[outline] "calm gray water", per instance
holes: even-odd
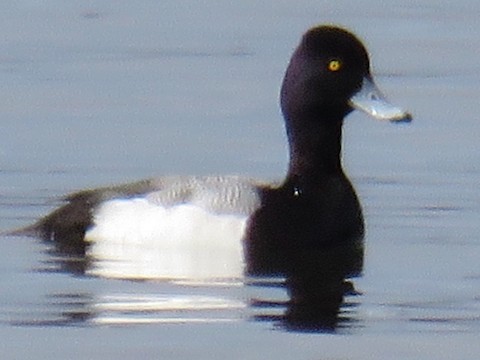
[[[480,160],[478,108],[480,72],[479,1],[312,1],[172,2],[88,1],[77,2],[24,0],[0,3],[0,229],[10,229],[24,225],[53,209],[55,197],[77,189],[132,180],[160,174],[240,174],[265,178],[282,178],[286,164],[286,146],[278,106],[278,91],[286,64],[303,31],[314,24],[327,22],[347,26],[364,39],[371,53],[377,81],[394,102],[413,111],[415,123],[398,126],[375,122],[358,114],[351,114],[345,125],[344,162],[364,205],[368,234],[364,275],[353,282],[362,295],[346,297],[338,325],[329,331],[299,332],[282,325],[284,289],[273,286],[259,287],[234,284],[209,285],[127,281],[87,277],[75,273],[75,264],[54,256],[47,245],[31,239],[0,237],[0,352],[2,359],[95,359],[144,358],[183,359],[477,359],[480,352],[480,191]],[[280,306],[259,306],[258,300],[280,302]]]

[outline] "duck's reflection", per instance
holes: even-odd
[[[340,326],[347,327],[354,324],[351,305],[345,303],[345,298],[360,295],[355,289],[352,279],[360,275],[363,267],[363,247],[361,243],[356,244],[352,243],[347,245],[340,245],[319,249],[317,251],[303,254],[301,262],[297,262],[294,267],[289,268],[285,281],[285,286],[288,296],[283,313],[276,316],[260,315],[256,318],[263,320],[273,320],[288,330],[329,332],[334,331]],[[280,304],[258,301],[253,305],[266,308]]]
[[[303,332],[336,333],[338,330],[354,328],[358,325],[358,321],[355,315],[357,304],[354,300],[353,296],[359,295],[353,288],[352,282],[345,282],[343,290],[333,291],[314,302],[299,304],[291,301],[281,302],[255,300],[250,303],[251,307],[260,311],[252,317],[257,321],[268,322],[272,322],[275,326],[288,331]],[[275,308],[280,311],[275,313]]]
[[[351,279],[361,274],[363,263],[363,247],[358,244],[350,244],[321,249],[302,256],[304,261],[289,269],[285,277],[267,277],[249,276],[242,280],[195,283],[193,294],[184,289],[189,286],[187,279],[182,279],[182,295],[175,294],[175,287],[171,288],[172,293],[143,296],[121,293],[104,294],[86,293],[79,294],[71,293],[49,295],[47,301],[50,315],[52,308],[57,316],[33,323],[24,320],[23,325],[35,325],[76,326],[86,324],[121,324],[173,323],[236,321],[246,318],[261,322],[269,322],[287,331],[334,332],[340,329],[356,327],[355,304],[357,292]],[[101,261],[89,258],[85,247],[72,248],[49,243],[49,256],[44,270],[51,272],[65,272],[79,276],[95,275],[95,270],[102,267]],[[221,296],[216,296],[217,290],[222,287]],[[238,296],[238,290],[241,286],[243,295]],[[201,295],[202,286],[208,296]],[[234,295],[225,288],[233,289]],[[131,268],[132,264],[127,264],[126,269]],[[133,280],[126,274],[125,279]]]
[[[119,292],[114,292],[110,294],[104,294],[85,292],[78,293],[59,293],[47,295],[45,304],[37,304],[36,312],[29,310],[25,316],[19,315],[17,319],[10,321],[10,325],[23,326],[118,326],[156,324],[221,323],[239,321],[239,317],[231,314],[241,313],[245,306],[244,302],[223,297],[192,294],[139,294]]]

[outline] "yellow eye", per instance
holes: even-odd
[[[339,71],[342,67],[342,63],[340,60],[336,59],[332,60],[331,59],[329,63],[328,64],[328,70],[334,72]]]

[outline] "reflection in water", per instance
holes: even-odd
[[[339,327],[347,327],[351,325],[353,320],[349,314],[353,310],[344,303],[344,297],[358,295],[350,278],[360,275],[363,267],[363,248],[360,244],[350,243],[345,245],[339,245],[327,248],[322,248],[304,255],[301,262],[296,263],[294,267],[289,268],[284,285],[288,295],[288,299],[284,304],[284,312],[279,315],[268,315],[262,314],[255,317],[260,320],[272,320],[286,329],[296,331],[307,331],[330,332],[334,331]],[[264,308],[281,307],[282,303],[258,300],[253,303],[254,307]]]
[[[75,293],[71,294],[56,294],[48,295],[45,303],[41,303],[33,305],[29,304],[30,308],[25,314],[21,313],[15,314],[9,324],[17,326],[82,326],[88,323],[90,319],[94,318],[96,314],[92,310],[90,305],[93,301],[93,295],[86,293]]]
[[[270,322],[282,329],[295,332],[305,332],[334,333],[340,330],[356,327],[358,321],[355,316],[355,312],[358,304],[354,302],[344,302],[340,305],[335,301],[329,304],[329,301],[318,304],[312,304],[309,306],[300,306],[287,302],[253,301],[251,305],[253,309],[260,309],[261,311],[252,318],[257,321]],[[277,308],[280,312],[271,312]]]
[[[118,325],[167,323],[202,323],[239,321],[243,319],[249,319],[260,322],[268,322],[288,331],[331,332],[355,326],[355,303],[344,300],[358,294],[355,290],[350,278],[361,274],[363,259],[363,247],[351,245],[337,246],[310,255],[316,258],[314,270],[310,261],[302,262],[303,266],[290,271],[286,277],[247,277],[241,281],[220,279],[202,282],[170,279],[169,281],[162,280],[159,285],[166,283],[177,283],[171,292],[161,294],[95,293],[58,293],[48,295],[44,311],[31,318],[13,322],[17,325],[32,326],[63,326]],[[49,272],[65,272],[81,276],[89,276],[100,260],[90,259],[85,253],[85,249],[75,249],[56,246],[49,249],[49,257],[43,270]],[[238,296],[238,288],[242,288],[242,296]],[[131,268],[132,264],[126,264],[126,269]],[[215,289],[222,289],[220,296]]]
[[[90,292],[81,293],[57,293],[48,295],[39,303],[29,304],[26,310],[10,312],[8,324],[16,326],[119,326],[161,324],[192,324],[229,323],[249,320],[272,323],[275,327],[289,331],[334,332],[339,329],[347,329],[355,326],[355,303],[346,303],[341,306],[336,302],[331,305],[325,302],[311,306],[298,306],[287,300],[262,300],[255,297],[245,301],[234,297],[215,295],[181,294],[145,294],[119,293],[101,294]],[[268,295],[272,294],[266,287]],[[188,290],[187,287],[179,290]]]
[[[119,326],[130,325],[165,323],[198,323],[231,322],[239,319],[230,315],[235,312],[240,312],[245,307],[244,303],[224,298],[194,295],[160,295],[156,294],[142,295],[124,293],[105,295],[97,295],[90,293],[62,293],[48,296],[45,304],[37,309],[38,313],[30,313],[23,319],[16,319],[9,324],[20,326],[81,326],[104,325],[115,325]]]
[[[346,279],[360,275],[363,267],[363,245],[354,243],[348,243],[318,250],[307,255],[307,261],[301,262],[295,269],[291,270],[287,278],[287,287],[290,297],[290,305],[286,314],[286,321],[289,328],[300,330],[307,330],[332,331],[336,329],[340,322],[347,323],[349,318],[342,317],[342,311],[341,306],[346,295],[357,295],[353,283]]]

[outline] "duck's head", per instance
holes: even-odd
[[[375,85],[370,70],[370,65],[368,53],[362,43],[351,33],[339,27],[327,26],[319,26],[309,30],[303,37],[300,44],[294,53],[286,72],[281,92],[281,100],[282,110],[287,121],[295,121],[301,119],[316,119],[320,117],[326,120],[340,120],[355,108],[361,110],[378,119],[394,121],[411,121],[411,115],[389,103]]]

